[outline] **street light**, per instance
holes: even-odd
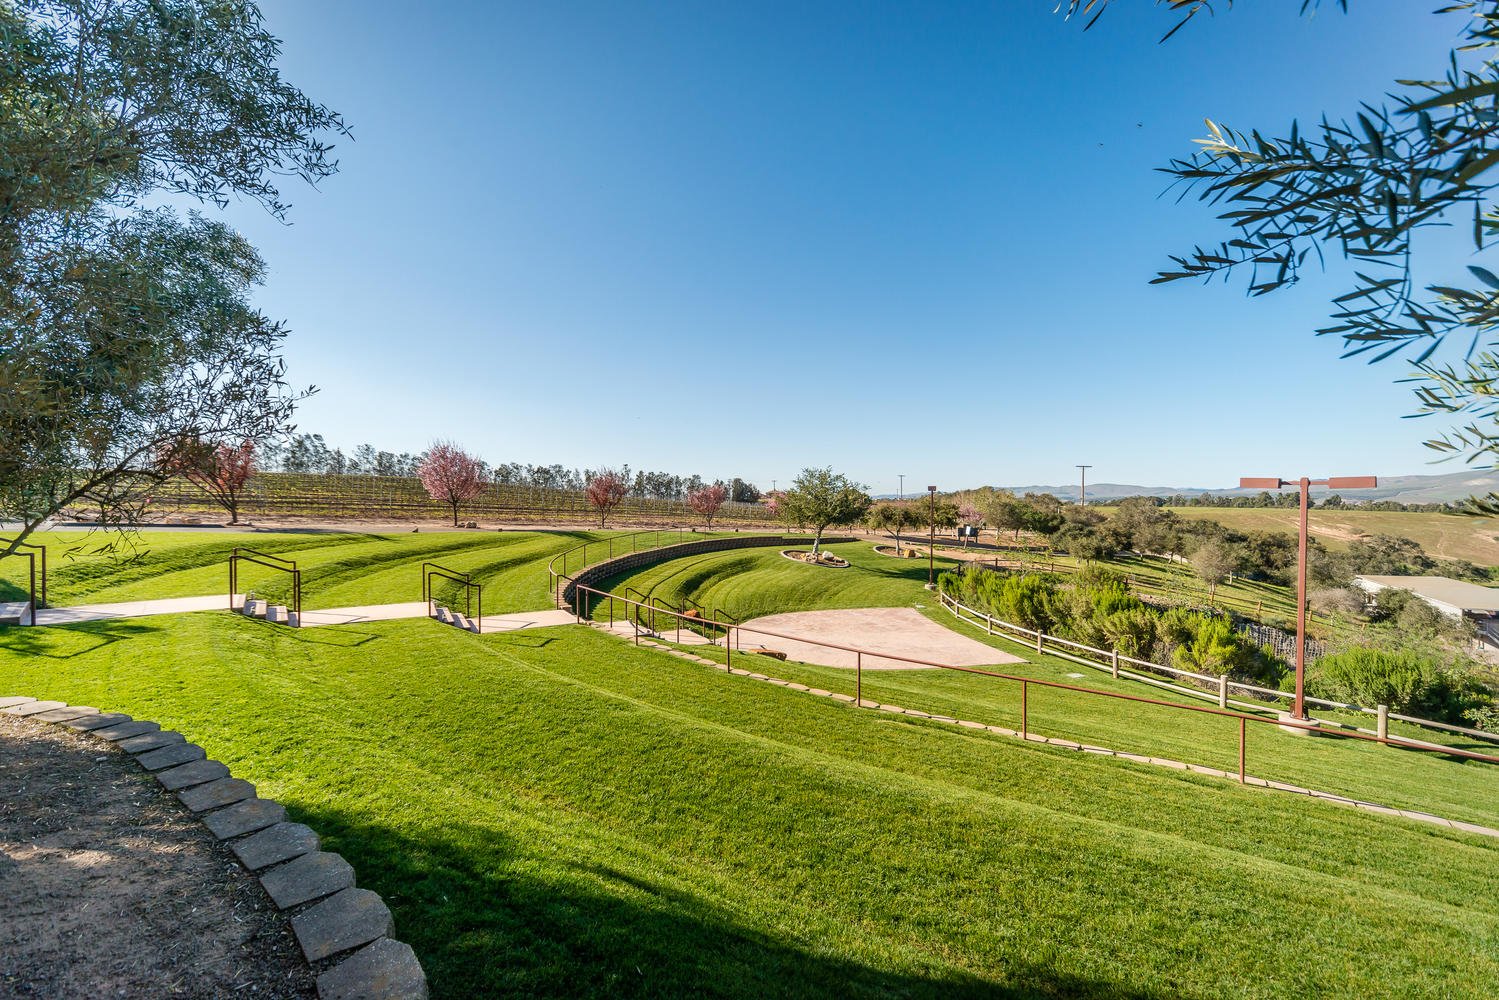
[[[1278,490],[1290,486],[1299,486],[1299,525],[1297,599],[1297,621],[1294,706],[1292,714],[1295,719],[1304,721],[1307,717],[1304,704],[1305,634],[1307,597],[1308,526],[1309,486],[1320,485],[1335,489],[1366,489],[1378,487],[1376,476],[1360,477],[1334,477],[1318,480],[1302,477],[1298,480],[1288,481],[1277,478],[1240,478],[1240,489]]]
[[[1080,499],[1082,507],[1086,508],[1086,470],[1092,466],[1079,464],[1076,467],[1080,469],[1081,480],[1080,489]]]
[[[928,588],[934,587],[934,558],[935,536],[935,496],[937,487],[931,484],[928,488],[930,502],[929,525],[929,571]]]

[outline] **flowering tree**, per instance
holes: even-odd
[[[461,505],[477,497],[486,485],[481,462],[450,442],[438,441],[430,448],[417,470],[417,475],[430,498],[449,504],[452,508],[454,527],[458,525],[458,512]]]
[[[618,471],[610,469],[603,469],[589,475],[585,488],[585,495],[589,503],[598,511],[600,528],[604,527],[608,515],[624,501],[629,489],[626,477]]]
[[[256,446],[248,438],[236,446],[225,443],[214,446],[195,438],[185,438],[167,449],[158,460],[158,467],[166,474],[181,475],[199,487],[230,514],[230,524],[237,524],[241,497],[248,482],[256,470]]]
[[[711,528],[713,518],[721,508],[727,499],[727,490],[723,484],[717,483],[690,491],[686,499],[687,506],[696,513],[705,517],[707,526]]]
[[[769,516],[773,518],[779,518],[781,501],[784,495],[783,491],[774,490],[765,494],[762,498],[761,502]]]

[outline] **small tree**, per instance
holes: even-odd
[[[871,508],[865,519],[866,525],[873,530],[885,533],[894,541],[898,556],[901,552],[901,532],[906,529],[915,527],[923,523],[923,518],[913,507],[912,503],[898,503],[889,502],[878,504]]]
[[[431,499],[449,504],[452,509],[454,527],[458,526],[459,506],[479,496],[485,485],[481,462],[450,442],[438,441],[429,449],[417,470],[417,475]]]
[[[705,517],[707,525],[711,529],[713,518],[726,501],[728,491],[722,483],[716,483],[690,491],[686,499],[687,506],[696,513]]]
[[[244,440],[237,447],[222,443],[215,447],[196,439],[184,439],[161,458],[162,471],[183,476],[206,493],[230,514],[230,524],[237,524],[241,497],[248,482],[256,470],[256,448],[252,441]]]
[[[1234,562],[1232,554],[1225,544],[1215,539],[1206,543],[1193,554],[1191,562],[1196,573],[1209,587],[1209,603],[1214,601],[1216,586],[1228,579],[1233,572]]]
[[[778,506],[781,517],[789,523],[813,527],[815,531],[813,555],[819,554],[822,534],[828,526],[853,524],[859,521],[870,508],[872,501],[862,486],[827,468],[807,468],[802,471],[781,498]]]
[[[600,529],[604,527],[608,516],[615,509],[622,504],[629,490],[628,478],[618,471],[611,469],[603,469],[589,475],[585,488],[585,495],[588,502],[598,512]]]
[[[1010,493],[998,493],[990,500],[985,511],[986,520],[995,528],[997,539],[999,531],[1011,529],[1014,533],[1014,539],[1018,542],[1020,530],[1030,527],[1029,508]]]

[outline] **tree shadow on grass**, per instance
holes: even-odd
[[[52,659],[69,659],[88,655],[115,642],[137,638],[159,631],[159,627],[137,619],[106,619],[97,621],[45,626],[0,626],[0,649]]]
[[[327,849],[341,851],[354,865],[362,885],[380,892],[394,911],[397,937],[413,945],[430,979],[433,997],[938,997],[1103,997],[1144,1000],[1162,995],[1134,989],[1118,981],[1085,979],[1022,960],[1008,961],[1001,971],[1010,985],[1001,985],[960,970],[891,971],[820,953],[818,942],[810,937],[776,936],[745,925],[707,893],[697,894],[583,858],[570,862],[521,855],[513,842],[489,829],[454,819],[427,826],[418,838],[340,810],[291,808],[294,817],[321,833]]]

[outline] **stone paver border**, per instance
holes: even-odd
[[[1238,783],[1238,773],[1185,762],[1130,753],[1125,751],[1030,733],[1023,734],[1013,729],[923,712],[864,699],[857,703],[854,696],[815,688],[756,672],[735,668],[641,635],[637,643],[682,659],[736,675],[816,696],[828,698],[864,708],[926,720],[1091,754],[1114,757],[1122,760],[1226,779]],[[1244,785],[1297,794],[1390,817],[1398,817],[1449,828],[1467,833],[1499,839],[1499,830],[1419,811],[1400,809],[1332,793],[1246,775]],[[600,623],[590,622],[593,627],[619,638],[624,637]]]
[[[181,735],[127,715],[24,696],[0,697],[0,712],[66,726],[109,742],[133,759],[196,816],[217,840],[224,843],[249,873],[256,876],[276,907],[287,917],[304,956],[315,972],[319,1000],[427,1000],[426,976],[410,946],[391,937],[394,929],[390,911],[376,893],[355,887],[355,871],[341,856],[321,850],[318,836],[306,826],[286,821],[286,811],[279,803],[257,797],[253,784],[233,777],[222,763],[208,759],[204,751]]]

